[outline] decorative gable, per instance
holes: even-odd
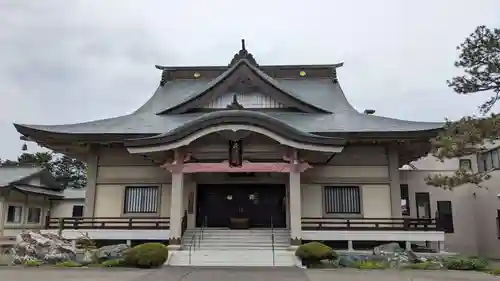
[[[248,109],[261,109],[284,108],[285,105],[276,100],[271,97],[266,95],[259,92],[251,92],[239,93],[229,92],[219,96],[202,106],[202,108],[211,109],[226,109],[230,105],[231,105],[235,99],[243,108]]]
[[[229,65],[229,68],[217,77],[208,82],[205,88],[202,88],[191,94],[189,98],[180,103],[171,106],[157,113],[158,114],[169,114],[167,113],[180,114],[195,111],[198,109],[226,109],[232,102],[235,96],[239,105],[246,109],[286,108],[295,111],[311,113],[330,113],[330,112],[304,101],[285,88],[276,80],[258,68],[258,66],[254,58],[245,48],[243,40],[241,50],[235,56]]]

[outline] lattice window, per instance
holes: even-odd
[[[155,186],[135,186],[133,187],[126,187],[125,192],[125,196],[124,213],[158,213],[158,200],[159,188]]]
[[[328,214],[361,214],[361,199],[360,188],[356,186],[348,186],[344,187],[336,186],[326,186],[324,190],[325,212]]]

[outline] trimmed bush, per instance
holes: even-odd
[[[162,266],[168,258],[168,250],[166,246],[160,243],[147,243],[138,245],[130,249],[125,252],[124,258],[126,265],[132,266],[140,268],[154,268]]]
[[[116,259],[112,260],[108,260],[101,263],[102,266],[105,267],[122,267],[127,265],[125,259]]]
[[[332,261],[338,259],[338,254],[330,247],[319,242],[310,242],[299,246],[295,253],[296,256],[301,260],[303,265],[310,267],[311,265],[320,264],[322,260],[327,260]]]
[[[469,270],[482,271],[487,269],[488,267],[488,262],[485,260],[480,258],[474,257],[452,257],[444,260],[444,265],[447,269],[456,270]]]

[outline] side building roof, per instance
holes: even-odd
[[[23,193],[29,193],[49,196],[50,197],[62,197],[62,187],[58,184],[50,173],[50,172],[43,168],[39,167],[15,166],[0,166],[0,188],[12,188]],[[38,177],[41,181],[33,183],[29,181],[33,178]]]

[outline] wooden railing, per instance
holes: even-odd
[[[46,217],[45,228],[50,229],[152,229],[150,230],[159,229],[169,229],[170,225],[170,217],[135,217],[131,218],[121,217],[83,217],[79,218],[71,217],[60,217],[62,218]]]
[[[302,217],[302,230],[317,230],[321,231],[330,230],[369,230],[392,231],[396,230],[411,231],[434,231],[438,230],[435,219],[402,218],[338,218],[334,217],[330,218],[320,217]]]

